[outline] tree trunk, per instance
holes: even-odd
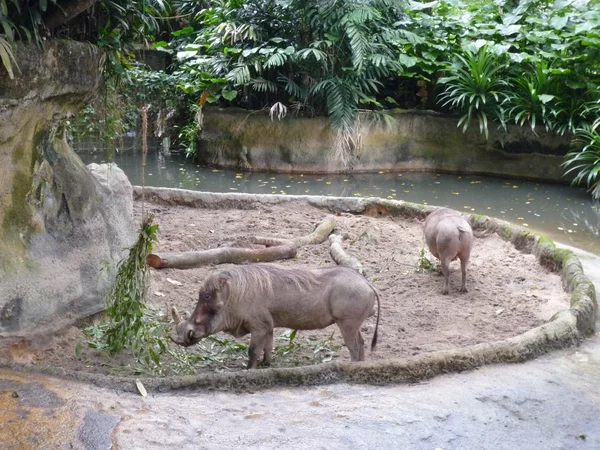
[[[342,235],[334,234],[329,236],[330,246],[330,253],[333,259],[338,265],[352,268],[362,275],[366,277],[366,271],[364,267],[357,258],[349,254],[343,249],[342,242],[350,237],[346,234]]]

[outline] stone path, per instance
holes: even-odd
[[[463,450],[474,449],[600,449],[600,337],[598,333],[578,347],[553,353],[523,364],[488,366],[472,372],[442,376],[421,384],[380,387],[357,385],[337,385],[290,389],[276,389],[247,394],[181,392],[138,396],[47,377],[0,370],[0,449],[86,449],[156,450],[179,449],[358,449]],[[598,258],[579,252],[587,275],[600,287],[600,263]]]

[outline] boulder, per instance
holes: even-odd
[[[47,332],[104,309],[103,297],[114,276],[116,264],[133,242],[135,232],[132,216],[131,187],[122,171],[115,166],[108,167],[96,166],[89,171],[69,146],[65,138],[64,119],[89,101],[96,93],[101,81],[101,67],[102,53],[92,45],[68,41],[49,41],[41,49],[34,45],[17,44],[14,52],[19,68],[13,81],[0,73],[0,338],[25,335],[35,332]]]

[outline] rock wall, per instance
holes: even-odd
[[[17,45],[15,54],[19,69],[11,81],[0,66],[0,338],[57,326],[101,310],[103,306],[103,295],[111,279],[111,271],[102,269],[113,267],[133,238],[131,187],[123,173],[116,167],[109,173],[100,171],[101,182],[90,173],[67,144],[61,120],[86,103],[96,92],[100,84],[101,53],[95,46],[69,41],[49,41],[41,49],[32,45]],[[129,196],[129,201],[116,201],[122,196]]]
[[[480,133],[475,122],[465,134],[457,127],[457,118],[431,112],[391,111],[391,124],[375,123],[363,117],[359,130],[362,146],[350,160],[349,166],[344,165],[336,156],[335,135],[326,118],[287,118],[271,120],[267,112],[209,108],[204,113],[203,135],[197,157],[201,163],[241,169],[286,172],[325,173],[350,171],[361,172],[376,172],[382,170],[413,171],[437,171],[462,173],[502,175],[515,177],[556,181],[562,178],[562,157],[568,149],[569,139],[539,130],[534,134],[529,128],[512,127],[504,137],[504,147],[498,135],[491,135],[489,141]]]

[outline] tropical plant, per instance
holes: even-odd
[[[565,175],[573,172],[577,173],[572,183],[577,184],[585,183],[594,198],[600,199],[600,117],[597,116],[600,111],[600,99],[593,104],[588,106],[587,110],[596,114],[597,119],[590,125],[586,125],[576,129],[572,143],[573,150],[568,153],[565,157],[565,161],[562,165],[567,168]]]
[[[137,240],[130,249],[128,257],[119,263],[116,279],[112,287],[106,296],[106,322],[98,327],[92,327],[88,332],[92,334],[91,346],[105,350],[110,354],[114,354],[126,349],[130,350],[140,363],[150,368],[160,366],[160,355],[167,351],[167,345],[165,337],[166,325],[155,320],[149,315],[145,301],[147,291],[149,284],[149,272],[146,262],[146,257],[152,250],[153,244],[157,242],[158,225],[154,224],[152,216],[146,216],[141,224]]]
[[[488,138],[488,122],[495,122],[500,128],[505,128],[504,110],[501,105],[506,97],[506,90],[507,83],[502,75],[502,71],[506,65],[501,56],[494,52],[491,48],[484,44],[477,50],[468,47],[463,55],[457,54],[454,62],[446,68],[447,76],[440,78],[438,82],[445,85],[445,89],[439,98],[443,106],[449,105],[463,115],[459,119],[458,126],[463,125],[463,133],[468,128],[474,118],[478,119],[480,132]]]
[[[507,116],[522,127],[528,122],[534,134],[536,125],[543,124],[547,131],[554,130],[559,109],[558,100],[557,79],[551,74],[548,62],[543,60],[525,67],[525,71],[517,73],[510,84],[510,92],[506,93],[506,100]]]

